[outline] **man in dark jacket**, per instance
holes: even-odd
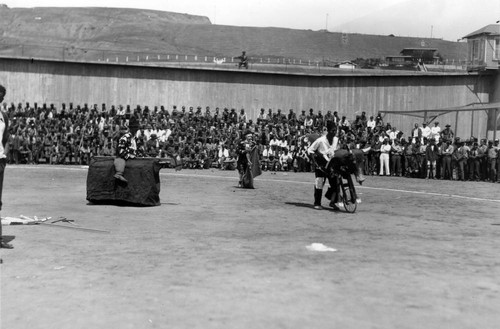
[[[6,166],[8,150],[8,145],[9,133],[8,135],[9,122],[7,114],[1,111],[0,120],[0,136],[1,140],[0,147],[0,211],[2,204],[1,199],[3,187],[4,171]],[[0,224],[0,248],[12,249],[14,247],[8,243],[3,241],[2,236],[2,227]],[[6,93],[6,89],[0,84],[0,103],[3,102]]]
[[[437,161],[439,157],[439,147],[436,145],[434,137],[429,140],[429,143],[426,148],[427,173],[426,178],[430,178],[435,179],[436,177],[436,167]]]

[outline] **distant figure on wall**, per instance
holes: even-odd
[[[245,51],[242,51],[242,55],[235,57],[235,59],[239,59],[241,61],[238,64],[238,68],[245,67],[247,70],[248,68],[248,58]]]

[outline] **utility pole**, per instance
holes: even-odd
[[[433,36],[433,25],[431,25],[431,33],[430,37],[432,40]]]
[[[328,31],[328,18],[329,14],[327,12],[326,16],[325,31]]]

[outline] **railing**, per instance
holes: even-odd
[[[18,45],[8,44],[0,44],[0,55],[21,58],[27,58],[84,62],[101,62],[123,64],[143,64],[160,65],[164,64],[175,65],[195,65],[225,67],[237,67],[239,60],[235,57],[224,55],[201,55],[166,53],[142,51],[129,51],[106,49],[82,48],[59,46],[52,46],[29,44]],[[315,69],[319,70],[329,68],[333,68],[337,62],[329,59],[315,60],[274,56],[276,57],[249,57],[250,68],[259,67],[273,66],[273,70],[286,71],[289,69],[302,67],[306,69]],[[444,70],[448,68],[455,70],[465,68],[469,65],[469,61],[459,60],[446,60],[446,62],[436,66]]]

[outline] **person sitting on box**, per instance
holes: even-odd
[[[114,178],[121,181],[126,183],[128,182],[123,175],[125,168],[127,160],[136,158],[137,146],[136,139],[135,135],[139,127],[136,117],[134,115],[129,121],[129,126],[123,126],[121,130],[123,134],[120,138],[118,142],[116,158],[115,157],[114,163],[116,174],[115,172]]]

